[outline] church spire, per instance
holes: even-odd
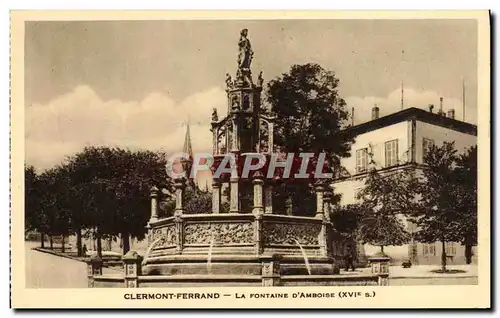
[[[183,149],[183,153],[184,153],[188,154],[189,158],[189,160],[193,161],[193,154],[191,141],[190,132],[190,128],[189,121],[188,119],[184,143]]]
[[[190,133],[190,129],[189,118],[186,124],[186,130],[183,151],[184,154],[187,154],[187,160],[185,160],[185,168],[188,174],[188,177],[187,186],[196,189],[196,177],[195,175],[192,179],[190,176],[193,163],[194,156],[193,153]]]

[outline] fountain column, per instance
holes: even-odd
[[[212,116],[211,129],[213,136],[213,155],[218,155],[219,153],[219,140],[218,135],[219,131],[218,124],[218,119],[217,110],[215,109],[214,108]]]
[[[321,230],[319,234],[318,239],[322,256],[327,256],[327,237],[326,239],[327,231],[327,223],[325,219],[324,208],[324,187],[321,181],[318,180],[315,185],[316,199],[316,212],[315,217],[322,220]]]
[[[285,211],[286,215],[291,216],[293,215],[293,202],[291,197],[289,196],[288,196],[285,201]]]
[[[175,193],[176,201],[176,205],[174,213],[174,215],[182,215],[184,211],[184,190],[186,186],[186,179],[181,177],[174,180]]]
[[[186,185],[186,178],[181,177],[174,179],[174,183],[176,200],[176,206],[174,211],[175,221],[174,219],[176,231],[176,253],[179,254],[182,252],[183,246],[183,220],[182,216],[184,212],[184,192]]]
[[[330,207],[333,193],[328,189],[324,193],[324,216],[322,224],[322,234],[324,242],[324,246],[323,255],[331,257],[332,256],[333,244],[331,237],[332,229],[332,225],[330,221],[330,214],[331,210]]]
[[[239,124],[238,126],[239,111],[239,107],[237,107],[233,109],[232,126],[233,126],[232,137],[231,139],[232,143],[231,148],[232,152],[238,152],[239,150],[239,134],[238,130]]]
[[[268,122],[268,149],[269,153],[273,154],[274,142],[274,125],[272,122]]]
[[[262,216],[264,212],[263,201],[263,176],[261,172],[257,171],[253,176],[252,185],[253,183],[253,208],[252,212],[255,217],[254,224],[254,232],[255,254],[260,255],[263,249],[261,236],[262,228]]]
[[[239,148],[239,137],[238,128],[239,110],[240,110],[238,101],[236,102],[232,110],[232,118],[229,119],[232,120],[231,142],[231,151],[233,154],[236,161],[236,165],[240,164],[238,163]],[[240,208],[239,205],[239,180],[238,171],[236,167],[232,167],[230,181],[230,213],[239,213]]]
[[[151,205],[151,214],[149,222],[151,223],[157,221],[158,217],[158,201],[157,203],[158,191],[159,191],[157,187],[155,186],[153,186],[150,191]]]
[[[221,184],[219,180],[217,179],[213,179],[212,184],[212,213],[215,214],[219,214],[220,212],[221,198]]]
[[[230,213],[239,213],[239,178],[237,175],[233,175],[230,179]]]
[[[265,204],[265,214],[272,214],[273,212],[272,202],[273,202],[272,198],[273,192],[273,185],[270,183],[268,183],[265,187],[264,199],[265,201],[264,206]]]
[[[263,184],[264,182],[262,173],[258,171],[254,174],[252,184],[253,182],[253,200],[254,204],[253,209],[253,214],[258,215],[262,214],[264,212],[263,201]]]
[[[315,187],[316,195],[316,212],[315,217],[321,219],[325,218],[324,217],[324,206],[323,202],[324,192],[324,188],[321,182],[317,182]]]
[[[328,221],[330,221],[331,205],[332,195],[333,195],[331,191],[327,190],[324,193],[324,219]]]

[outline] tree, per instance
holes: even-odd
[[[355,237],[359,226],[360,218],[362,214],[362,208],[360,204],[350,204],[343,206],[337,205],[330,214],[330,219],[336,231],[344,236],[348,236]]]
[[[442,273],[446,271],[447,256],[446,255],[446,242],[454,242],[461,241],[462,237],[462,221],[457,213],[457,203],[462,192],[458,185],[460,176],[458,176],[455,170],[457,158],[457,152],[454,147],[454,143],[449,143],[445,142],[441,147],[434,145],[429,148],[424,157],[424,162],[425,166],[422,171],[423,176],[421,182],[419,190],[420,198],[420,208],[415,210],[416,212],[415,222],[418,227],[417,238],[420,242],[431,243],[438,241],[441,242],[442,248],[441,262],[442,268]]]
[[[409,235],[403,222],[404,215],[411,212],[407,210],[410,201],[411,189],[405,186],[412,182],[410,176],[405,175],[404,171],[384,173],[374,168],[371,169],[365,182],[365,187],[358,193],[358,198],[362,200],[360,209],[361,213],[359,220],[358,232],[360,237],[363,242],[381,247],[381,253],[384,253],[384,246],[393,245],[401,245],[407,243],[409,239]]]
[[[67,172],[64,166],[60,165],[45,171],[40,175],[38,185],[38,190],[40,201],[39,218],[39,226],[42,232],[49,234],[50,248],[53,248],[53,242],[52,237],[60,234],[63,238],[70,233],[70,228],[69,224],[71,216],[70,210],[68,209],[66,204],[68,196],[68,177]],[[63,240],[62,250],[64,251],[64,238]]]
[[[185,202],[186,202],[185,207],[185,212],[188,214],[193,214],[210,213],[212,209],[212,195],[210,192],[198,189],[197,187],[186,187]]]
[[[120,235],[123,241],[123,252],[127,253],[130,248],[130,237],[143,238],[146,232],[145,226],[150,217],[150,189],[154,185],[162,189],[171,190],[170,180],[165,171],[166,158],[165,154],[148,151],[133,151],[116,148],[97,147],[88,147],[71,159],[73,188],[78,189],[79,200],[83,205],[83,211],[85,215],[81,223],[94,229],[93,234],[97,241],[97,253],[102,256],[102,248],[101,239],[108,238],[114,238]]]
[[[44,226],[43,222],[43,218],[41,214],[42,208],[41,210],[40,194],[42,189],[40,187],[40,180],[33,166],[26,166],[25,169],[25,231],[38,231],[41,236],[41,247],[44,248],[45,238]]]
[[[317,64],[306,64],[304,65],[293,65],[289,72],[269,82],[267,87],[266,100],[277,117],[274,139],[275,144],[280,151],[290,153],[310,152],[317,153],[325,152],[327,156],[327,164],[335,169],[340,168],[340,158],[348,157],[352,139],[340,131],[347,126],[348,114],[345,101],[339,96],[338,91],[339,80],[335,76],[334,72],[326,70]],[[286,182],[276,189],[276,197],[282,197],[286,194],[292,198],[293,206],[299,208],[293,214],[306,215],[314,215],[315,209],[314,189],[310,184],[302,182]]]
[[[75,195],[72,201],[75,205],[73,210],[73,214],[81,216],[80,224],[76,223],[79,218],[75,219],[74,229],[78,237],[83,227],[87,227],[92,229],[91,234],[97,243],[97,254],[102,257],[102,244],[101,239],[109,237],[114,232],[116,204],[114,188],[111,179],[115,175],[112,163],[110,160],[112,154],[111,149],[103,147],[86,147],[83,151],[70,158],[69,162],[71,186]]]
[[[88,215],[86,213],[86,209],[88,202],[84,201],[88,199],[87,193],[88,195],[88,184],[76,184],[71,180],[72,168],[70,164],[68,164],[67,167],[70,178],[67,191],[69,195],[66,204],[71,212],[70,225],[71,230],[76,234],[77,243],[76,241],[77,253],[78,256],[83,256],[83,252],[82,239],[83,235],[82,231],[87,228],[87,227],[90,222]]]
[[[386,169],[374,160],[372,146],[370,145],[368,152],[369,161],[368,163],[369,169],[364,188],[357,194],[357,198],[361,201],[358,210],[360,214],[358,222],[358,237],[364,242],[380,246],[382,254],[384,246],[391,245],[401,245],[407,243],[411,237],[407,230],[404,222],[410,214],[418,205],[415,195],[419,185],[414,164],[399,162],[397,167]]]
[[[462,239],[461,241],[465,248],[466,263],[470,264],[472,260],[472,246],[477,244],[477,159],[477,146],[472,146],[465,153],[458,156],[457,159],[457,166],[455,170],[457,178],[458,193],[456,207],[457,218],[460,220],[460,230]]]
[[[117,230],[123,241],[123,253],[125,254],[130,248],[130,237],[134,237],[142,240],[147,232],[145,227],[151,216],[149,194],[152,186],[156,186],[161,189],[165,189],[171,193],[172,187],[168,176],[165,169],[166,161],[166,155],[149,151],[137,151],[133,152],[129,150],[113,149],[113,153],[115,162],[115,175],[112,181],[116,192],[117,210],[116,222]]]
[[[39,230],[42,234],[59,235],[63,236],[76,232],[78,252],[81,256],[82,246],[82,229],[92,229],[91,234],[97,242],[97,254],[102,257],[102,239],[113,239],[120,235],[123,240],[123,250],[125,254],[130,248],[130,237],[142,239],[146,232],[145,226],[150,217],[150,189],[154,185],[171,193],[172,186],[165,170],[166,155],[149,151],[134,151],[104,147],[86,147],[83,151],[75,155],[62,164],[37,176],[32,167],[26,167],[26,198],[27,206],[26,213],[27,227]]]

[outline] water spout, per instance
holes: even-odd
[[[162,239],[162,236],[159,237],[149,245],[144,255],[143,259],[142,264],[145,265],[151,251],[154,246],[155,248],[156,243]]]
[[[214,236],[212,235],[210,242],[208,253],[207,264],[207,270],[208,274],[211,274],[211,266],[212,250],[214,243]]]
[[[309,262],[306,254],[305,251],[300,243],[296,238],[295,241],[299,247],[301,251],[302,255],[304,259],[305,265],[309,275],[311,275],[311,270]]]

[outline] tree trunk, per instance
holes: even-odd
[[[472,245],[470,244],[466,244],[465,247],[465,252],[466,264],[471,264],[472,262]]]
[[[63,254],[65,251],[65,237],[66,236],[62,235],[61,242],[61,250]]]
[[[384,246],[382,245],[380,246],[381,250],[381,253],[384,254]]]
[[[130,249],[130,242],[129,233],[125,232],[122,232],[123,246],[123,254],[125,255]]]
[[[100,258],[102,258],[102,244],[101,237],[99,234],[96,239],[97,243],[97,256]]]
[[[41,233],[41,248],[45,248],[45,237],[44,233]]]
[[[113,245],[113,238],[109,238],[107,241],[108,249],[110,251],[112,251]]]
[[[77,247],[77,254],[80,258],[82,255],[82,236],[81,229],[79,229],[76,231],[77,243],[76,241]]]
[[[51,235],[49,235],[49,243],[50,249],[53,249],[53,239]]]
[[[446,271],[446,263],[447,259],[446,257],[445,242],[446,244],[445,240],[443,240],[441,241],[442,245],[442,252],[441,263],[441,267],[442,273],[445,273]]]

